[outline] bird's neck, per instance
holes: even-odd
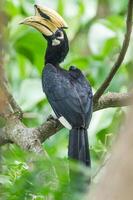
[[[66,36],[64,41],[62,42],[61,43],[61,44],[56,46],[52,46],[51,42],[49,41],[48,40],[48,44],[45,56],[45,64],[49,63],[54,65],[55,66],[59,66],[59,64],[63,61],[64,61],[65,58],[69,50],[69,45],[68,41],[67,36]]]

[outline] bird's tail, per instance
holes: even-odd
[[[83,163],[87,166],[91,166],[90,156],[89,147],[88,137],[87,133],[87,129],[79,128],[74,128],[70,130],[69,138],[68,155],[70,159],[78,160]]]

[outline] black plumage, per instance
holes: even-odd
[[[46,52],[45,61],[46,64],[43,70],[42,75],[42,82],[43,90],[47,97],[49,102],[58,118],[62,116],[67,120],[72,127],[69,137],[68,156],[73,159],[80,160],[88,166],[90,166],[90,158],[87,131],[91,118],[92,114],[92,91],[90,86],[88,82],[80,70],[73,66],[69,67],[69,71],[62,69],[58,64],[63,61],[69,49],[68,44],[68,40],[65,32],[63,31],[65,39],[57,46],[52,47],[52,39],[47,36],[48,43],[48,47]]]

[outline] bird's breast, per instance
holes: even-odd
[[[48,65],[50,66],[46,66],[43,71],[42,77],[42,81],[43,89],[47,96],[51,96],[50,97],[55,99],[52,100],[62,100],[62,98],[67,98],[65,97],[69,96],[67,88],[70,87],[70,83],[68,77],[62,72],[63,71],[57,68],[52,65]]]

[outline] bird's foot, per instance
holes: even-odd
[[[47,119],[47,121],[56,120],[58,118],[56,118],[51,115],[49,115]]]

